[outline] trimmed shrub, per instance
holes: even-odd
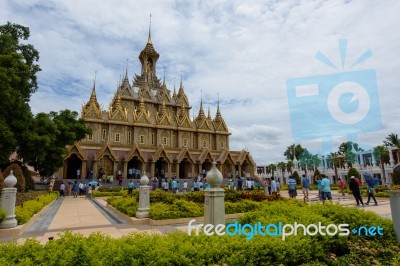
[[[331,204],[319,205],[309,205],[293,200],[283,202],[265,202],[259,211],[247,213],[239,218],[240,223],[256,224],[259,222],[263,225],[282,223],[291,224],[297,223],[306,225],[320,222],[324,225],[346,223],[351,229],[363,225],[367,226],[378,225],[383,228],[384,236],[361,236],[351,233],[347,236],[330,236],[326,235],[304,236],[301,228],[298,234],[289,236],[283,241],[281,236],[263,236],[258,234],[250,239],[250,232],[246,231],[240,236],[217,235],[207,236],[201,232],[197,237],[194,230],[190,236],[185,232],[175,232],[164,235],[148,235],[144,233],[136,233],[116,239],[99,233],[93,233],[88,238],[80,234],[73,234],[68,231],[62,234],[60,239],[50,241],[42,246],[39,241],[34,239],[27,239],[22,246],[14,242],[0,243],[0,265],[164,265],[307,265],[400,265],[400,247],[396,240],[391,220],[382,218],[373,213],[360,210]]]
[[[23,224],[29,221],[33,215],[37,213],[44,207],[50,203],[54,200],[58,198],[59,194],[58,192],[53,192],[49,193],[43,194],[39,196],[34,200],[30,200],[26,201],[22,204],[15,207],[15,217],[19,225]]]
[[[22,172],[21,167],[16,163],[12,163],[3,171],[3,175],[5,179],[8,175],[9,175],[11,170],[13,171],[13,175],[17,178],[17,182],[16,187],[18,192],[25,192],[25,179]]]

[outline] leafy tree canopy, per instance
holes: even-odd
[[[71,145],[75,142],[80,140],[92,131],[85,125],[83,119],[78,119],[78,113],[74,111],[66,110],[58,112],[50,112],[50,114],[40,113],[36,115],[30,127],[29,133],[25,135],[26,142],[22,146],[20,155],[26,163],[33,166],[41,175],[46,176],[50,175],[56,170],[63,165],[63,156],[66,152],[66,146]]]
[[[30,35],[29,28],[15,24],[8,23],[0,26],[0,152],[0,165],[6,166],[9,162],[10,154],[15,151],[22,161],[31,165],[42,175],[50,175],[59,167],[63,165],[63,157],[66,151],[66,146],[80,140],[92,131],[85,126],[83,119],[78,119],[78,113],[68,110],[58,112],[42,113],[33,116],[29,105],[30,97],[38,88],[36,73],[41,70],[37,62],[39,58],[39,52],[31,45],[26,42]]]
[[[29,28],[19,25],[9,23],[0,26],[0,106],[2,110],[0,113],[0,163],[8,163],[10,154],[14,151],[17,151],[20,143],[24,141],[23,136],[27,130],[32,118],[31,110],[28,104],[31,94],[35,92],[38,88],[37,83],[36,74],[40,69],[38,64],[36,64],[39,58],[39,52],[30,44],[21,43],[29,38],[30,35]]]
[[[300,144],[292,144],[292,145],[287,147],[286,151],[284,152],[284,156],[286,156],[287,160],[289,160],[293,161],[296,156],[297,161],[299,159],[301,155],[305,150]]]

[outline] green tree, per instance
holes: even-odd
[[[293,161],[296,156],[297,161],[299,159],[301,155],[305,150],[300,144],[292,144],[292,145],[287,147],[286,152],[285,150],[284,155],[287,159],[288,160]]]
[[[19,152],[20,144],[25,141],[24,137],[32,120],[32,114],[29,105],[30,96],[38,89],[36,74],[40,69],[39,65],[35,63],[39,60],[39,53],[32,45],[26,43],[30,35],[29,27],[8,23],[0,26],[0,104],[1,108],[0,117],[0,164],[8,163],[10,154],[15,151]]]
[[[288,161],[286,165],[286,168],[288,172],[290,172],[291,175],[293,170],[294,165],[293,161]]]
[[[63,165],[64,161],[63,157],[66,152],[66,146],[71,145],[75,142],[83,139],[86,135],[91,133],[90,128],[86,127],[82,118],[78,119],[78,113],[74,111],[66,110],[58,112],[50,112],[50,114],[40,113],[36,115],[30,127],[30,132],[24,137],[28,140],[23,144],[20,155],[24,160],[27,163],[35,168],[42,176],[50,175],[56,170]]]
[[[358,173],[357,169],[353,168],[350,168],[348,172],[348,176],[347,174],[348,178],[350,178],[352,176],[360,178],[361,176],[359,172]]]
[[[280,170],[281,170],[282,175],[283,177],[286,170],[286,163],[284,162],[280,162],[277,164],[277,168]]]
[[[393,133],[392,133],[388,135],[384,141],[385,146],[393,147],[397,147],[400,148],[400,140],[397,134]]]

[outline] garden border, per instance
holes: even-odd
[[[0,229],[0,237],[9,237],[16,236],[21,234],[38,219],[42,216],[44,212],[55,204],[55,202],[60,198],[58,197],[49,204],[43,207],[38,213],[34,214],[28,222],[24,224],[20,225],[18,225],[15,227],[14,228]]]

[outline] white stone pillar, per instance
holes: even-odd
[[[17,221],[15,218],[15,213],[14,215],[15,208],[15,204],[16,198],[17,188],[13,187],[17,184],[17,178],[13,175],[13,171],[11,169],[9,176],[6,177],[4,181],[4,187],[1,192],[1,196],[0,207],[2,209],[6,212],[6,217],[2,223],[1,222],[0,227],[1,229],[12,228],[17,226]]]
[[[136,217],[139,218],[148,218],[149,216],[150,201],[150,197],[149,192],[150,192],[149,179],[146,175],[144,171],[142,178],[141,176],[140,183],[141,185],[139,189],[139,207],[137,212],[136,213]]]
[[[216,162],[214,161],[211,169],[207,174],[206,179],[209,184],[211,188],[205,190],[205,205],[204,224],[212,224],[215,226],[219,224],[225,224],[225,218],[224,195],[224,190],[220,187],[222,183],[223,177],[220,171],[216,167]]]

